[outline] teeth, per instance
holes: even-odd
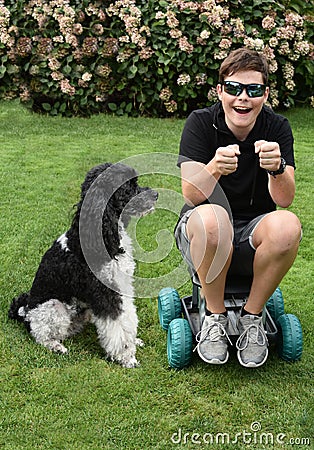
[[[245,114],[251,111],[251,108],[241,107],[234,107],[234,110],[240,114],[241,113]]]

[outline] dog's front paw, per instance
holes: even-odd
[[[140,366],[140,364],[135,357],[133,357],[126,361],[127,360],[125,360],[121,362],[121,366],[125,368],[135,368]]]
[[[135,345],[139,347],[144,347],[145,345],[145,343],[143,342],[144,341],[138,338],[136,338],[135,341]]]
[[[60,344],[55,351],[58,353],[64,354],[68,353],[68,349],[61,344]]]
[[[52,351],[57,353],[66,354],[68,351],[68,349],[59,342],[57,341],[50,341],[46,343],[43,345]]]
[[[116,362],[125,368],[135,368],[139,366],[140,365],[136,358],[135,351],[135,346],[132,350],[130,349],[124,349],[125,351],[117,355],[110,355],[111,360]]]

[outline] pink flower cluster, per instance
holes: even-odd
[[[278,39],[285,39],[289,40],[294,38],[295,36],[296,31],[296,27],[291,25],[288,25],[284,27],[279,27],[277,30],[276,35]]]
[[[76,89],[75,91],[75,87],[71,85],[69,81],[66,79],[62,80],[61,80],[60,84],[60,88],[63,93],[68,95],[71,96],[75,95]]]
[[[178,45],[181,51],[188,53],[192,53],[194,49],[194,47],[193,45],[189,43],[188,38],[185,36],[183,36],[178,39]]]
[[[302,27],[304,23],[303,17],[298,14],[293,12],[287,12],[285,16],[285,21],[288,26],[291,25],[298,27]]]
[[[262,27],[266,30],[271,30],[275,28],[276,26],[275,17],[273,16],[268,15],[264,17],[262,21]]]
[[[171,97],[173,93],[169,87],[165,87],[167,88],[163,88],[160,92],[159,97],[163,102],[168,101]]]
[[[184,74],[179,75],[178,80],[177,78],[177,83],[179,86],[183,86],[187,84],[191,81],[191,78],[189,74],[184,73]]]
[[[25,37],[19,37],[16,44],[16,53],[17,55],[22,57],[26,57],[32,53],[32,51],[33,47],[31,38]]]

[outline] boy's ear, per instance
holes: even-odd
[[[267,102],[270,90],[268,86],[267,85],[264,95],[264,103],[265,103]]]
[[[217,92],[219,100],[221,101],[222,99],[222,86],[219,82],[216,87]]]

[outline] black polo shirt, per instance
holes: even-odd
[[[268,173],[259,166],[259,157],[255,152],[254,143],[259,140],[273,141],[279,144],[282,157],[286,160],[287,165],[295,167],[293,147],[293,137],[290,125],[286,118],[273,112],[270,108],[263,106],[254,126],[245,141],[239,141],[228,128],[225,121],[225,115],[220,101],[213,106],[193,111],[187,119],[181,138],[178,166],[185,161],[191,160],[207,164],[215,155],[217,148],[235,144],[239,144],[240,154],[238,158],[238,169],[233,173],[225,176],[221,176],[218,182],[228,200],[231,210],[233,219],[250,220],[259,215],[273,211],[277,208],[269,193],[268,186]],[[217,186],[208,202],[219,203],[216,199],[221,197]],[[185,206],[182,210],[182,214],[191,207]]]

